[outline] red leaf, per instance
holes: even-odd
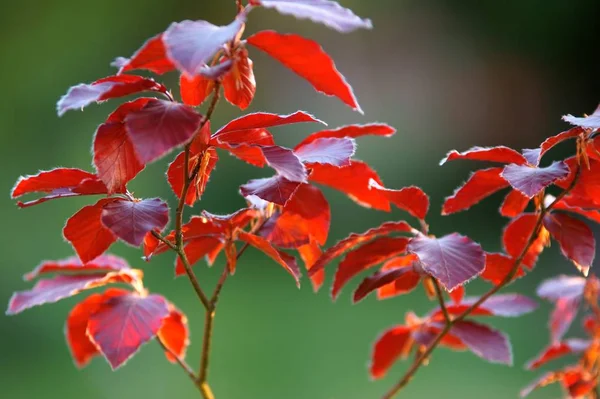
[[[318,139],[325,138],[355,138],[367,135],[373,135],[387,137],[392,136],[397,130],[387,124],[373,123],[370,124],[362,125],[351,125],[345,126],[332,130],[327,130],[316,132],[310,135],[297,145],[295,149],[299,148],[313,142]]]
[[[449,296],[454,303],[456,304],[460,304],[463,299],[465,295],[465,291],[466,291],[464,286],[461,286],[449,293]]]
[[[14,293],[10,300],[8,308],[6,312],[7,315],[14,315],[32,307],[50,303],[54,303],[62,299],[75,295],[84,290],[102,286],[112,283],[123,283],[130,284],[136,281],[140,277],[137,271],[122,270],[118,272],[102,273],[83,275],[58,275],[50,279],[40,280],[31,290],[18,292]]]
[[[412,239],[408,245],[408,251],[417,255],[424,271],[436,278],[449,292],[482,273],[485,267],[485,254],[479,245],[468,238],[455,233],[449,235],[439,238],[432,238],[425,236],[418,236]]]
[[[322,254],[322,252],[318,244],[313,241],[296,249],[297,250],[305,265],[306,270],[310,271]],[[325,276],[324,270],[322,270],[310,276],[309,275],[314,291],[317,292],[324,282]]]
[[[413,290],[420,281],[421,277],[418,273],[407,273],[394,281],[377,289],[377,298],[381,300],[405,294]],[[388,260],[381,268],[381,272],[401,268],[409,268],[413,270],[412,266],[418,258],[413,253]]]
[[[481,276],[481,278],[495,285],[499,284],[504,280],[514,267],[515,259],[500,253],[486,253],[486,266]],[[513,279],[521,277],[525,274],[521,265],[519,267]]]
[[[285,270],[293,276],[296,281],[297,286],[299,287],[300,272],[294,257],[283,252],[279,251],[272,247],[268,241],[261,237],[243,231],[239,231],[238,239],[247,243],[258,249],[284,267]]]
[[[302,182],[306,181],[306,170],[298,156],[296,156],[292,150],[283,147],[275,146],[268,146],[264,147],[260,147],[268,165],[277,171],[277,174],[288,180],[294,182]]]
[[[146,234],[155,229],[160,231],[166,227],[169,219],[169,209],[167,204],[158,198],[137,201],[128,201],[124,200],[107,203],[103,208],[101,218],[102,224],[118,237],[124,241],[134,246],[139,247],[142,243]]]
[[[261,129],[290,124],[308,122],[314,122],[326,124],[311,115],[302,111],[296,111],[295,113],[287,115],[280,115],[269,113],[259,112],[245,115],[234,120],[221,127],[213,136],[213,138],[218,138],[224,142],[222,138],[224,134],[239,131]]]
[[[138,158],[134,146],[127,133],[124,122],[125,118],[129,112],[139,111],[147,104],[148,99],[143,98],[123,105],[110,115],[106,123],[100,125],[96,132],[94,139],[93,151],[94,157],[94,164],[98,172],[98,177],[106,184],[109,193],[121,193],[126,192],[126,184],[136,176],[145,166]]]
[[[499,146],[497,147],[474,147],[464,152],[460,153],[454,150],[450,151],[445,158],[440,161],[440,165],[443,165],[445,162],[454,160],[463,159],[485,161],[512,164],[523,165],[527,164],[527,159],[520,153],[510,148],[503,146]]]
[[[582,166],[579,173],[579,179],[568,195],[563,198],[564,202],[573,207],[588,208],[600,208],[600,161],[593,159],[589,159],[589,168]],[[565,161],[570,170],[570,174],[566,179],[555,182],[558,187],[565,189],[572,183],[578,168],[578,162],[577,157],[571,157]]]
[[[18,201],[18,207],[26,207],[38,204],[52,199],[85,195],[103,194],[107,193],[107,189],[97,176],[93,174],[79,169],[71,168],[57,168],[49,171],[43,171],[35,175],[23,176],[19,178],[11,193],[11,198],[17,198],[24,195],[32,193],[46,193],[48,195],[39,199],[23,203]]]
[[[308,275],[313,275],[323,268],[332,260],[347,251],[363,243],[371,240],[379,236],[383,236],[395,232],[402,232],[411,233],[413,230],[409,224],[403,221],[398,222],[387,222],[377,227],[370,229],[363,233],[353,233],[347,237],[339,241],[328,249],[323,254],[311,269]]]
[[[547,348],[535,358],[531,360],[527,363],[526,368],[530,370],[536,369],[545,364],[551,361],[567,355],[579,353],[584,351],[589,347],[591,343],[589,340],[577,339],[571,339],[564,341],[555,343]]]
[[[553,239],[558,242],[563,255],[574,263],[576,267],[586,275],[593,262],[595,254],[595,241],[593,233],[587,224],[566,214],[553,212],[549,215],[545,216],[543,222],[544,226],[549,232]]]
[[[540,157],[544,155],[548,151],[556,145],[568,139],[575,138],[584,132],[582,128],[576,127],[560,133],[554,136],[550,137],[543,142],[540,147],[541,149]]]
[[[161,341],[170,351],[165,353],[168,360],[173,363],[177,363],[177,359],[171,354],[174,353],[180,359],[184,359],[187,348],[189,344],[189,335],[187,317],[177,309],[170,305],[170,315],[164,319],[161,327],[157,334]]]
[[[500,209],[500,214],[503,216],[513,218],[523,213],[529,203],[530,199],[522,194],[517,190],[511,190],[507,196],[506,196]]]
[[[223,241],[217,237],[206,236],[204,237],[198,238],[191,240],[185,244],[184,250],[187,258],[190,265],[193,265],[202,259],[215,251],[220,251],[224,245]],[[177,256],[176,260],[175,275],[178,276],[185,275],[186,271],[181,259]]]
[[[205,21],[193,21],[187,20],[180,22],[172,23],[165,32],[163,38],[167,56],[180,71],[191,77],[197,75],[211,60],[213,56],[227,43],[233,41],[244,26],[245,18],[245,14],[240,14],[233,22],[225,26],[217,26]]]
[[[557,342],[561,340],[572,324],[577,315],[580,305],[580,300],[579,296],[574,298],[561,298],[555,301],[555,307],[549,319],[549,327],[551,339],[552,342]]]
[[[557,161],[546,167],[533,167],[522,165],[507,165],[502,172],[501,176],[508,181],[513,188],[519,191],[529,198],[533,197],[540,192],[546,187],[558,180],[565,178],[569,173],[569,169],[565,163],[561,161]]]
[[[307,80],[316,90],[330,96],[335,96],[355,110],[363,113],[353,93],[351,88],[336,68],[331,58],[326,54],[318,43],[294,34],[280,34],[274,31],[261,31],[249,37],[247,43],[256,47],[277,60],[300,76]]]
[[[63,234],[66,240],[70,242],[82,262],[86,263],[103,254],[118,238],[102,224],[101,219],[104,205],[115,200],[110,199],[102,199],[94,205],[85,206],[68,220],[63,230]]]
[[[600,105],[594,112],[594,113],[588,116],[584,117],[575,117],[569,114],[570,115],[563,116],[563,120],[573,125],[579,126],[585,128],[592,129],[596,129],[600,128]]]
[[[503,242],[506,253],[515,259],[520,256],[536,226],[537,220],[537,214],[526,213],[511,221],[506,227],[503,234]],[[523,259],[522,264],[531,268],[535,265],[539,256],[548,242],[548,236],[543,229],[534,241],[527,253]]]
[[[65,330],[66,340],[76,365],[81,368],[87,365],[91,359],[100,353],[95,344],[91,341],[86,332],[89,319],[100,307],[103,303],[107,301],[112,297],[128,295],[129,291],[120,289],[110,288],[101,294],[92,294],[74,307],[69,314],[66,323]]]
[[[473,173],[461,187],[457,188],[452,196],[446,198],[443,205],[442,214],[447,215],[467,209],[499,190],[508,186],[508,182],[500,175],[502,168],[491,168],[479,170]]]
[[[452,334],[459,338],[468,348],[472,352],[483,359],[493,363],[500,363],[510,365],[513,363],[512,352],[510,343],[507,337],[502,333],[487,326],[470,321],[459,321],[452,328]]]
[[[342,33],[347,33],[361,28],[372,29],[372,22],[368,19],[363,19],[354,14],[352,11],[339,5],[337,2],[328,0],[251,0],[250,4],[260,5],[267,8],[272,8],[283,14],[291,15],[300,19],[309,19],[314,22],[323,24]]]
[[[153,37],[144,43],[140,49],[129,59],[118,58],[113,64],[119,68],[119,73],[121,73],[137,69],[144,69],[149,70],[157,74],[162,74],[173,70],[175,67],[171,61],[167,57],[165,47],[163,40],[163,35],[162,33]]]
[[[190,106],[197,106],[201,105],[214,89],[214,81],[207,78],[201,75],[197,75],[191,78],[186,76],[185,74],[181,74],[180,79],[180,93],[183,103]]]
[[[408,356],[413,343],[411,336],[411,328],[404,326],[397,326],[386,331],[378,337],[375,343],[371,358],[370,373],[372,378],[377,379],[384,377],[389,369],[398,358],[404,358]]]
[[[137,352],[140,346],[156,336],[162,325],[165,318],[169,316],[169,311],[167,303],[162,296],[152,295],[143,297],[135,294],[114,297],[103,303],[95,313],[89,319],[87,330],[87,334],[91,338],[108,361],[114,370],[122,365],[133,355]]]
[[[351,161],[349,166],[340,167],[324,164],[314,164],[310,166],[312,170],[308,180],[329,186],[344,193],[361,206],[373,208],[380,210],[389,211],[390,209],[389,201],[385,193],[379,190],[374,190],[370,188],[370,181],[373,180],[382,185],[380,178],[374,170],[365,163],[358,161]]]
[[[103,272],[118,271],[126,269],[131,269],[127,262],[123,259],[119,257],[111,255],[104,255],[98,257],[92,261],[84,264],[76,257],[70,257],[65,259],[54,261],[44,261],[40,264],[31,272],[27,273],[24,277],[25,280],[30,281],[40,276],[53,273],[62,273]]]
[[[269,178],[251,180],[240,187],[241,194],[245,197],[252,195],[256,196],[266,201],[284,206],[302,183],[289,181],[281,175],[276,175]]]
[[[578,208],[580,207],[571,206],[562,199],[554,204],[553,209],[559,210],[563,210],[575,213],[585,217],[586,218],[597,223],[600,223],[600,212],[593,210],[589,210]],[[550,195],[546,195],[546,200],[550,200],[552,203],[556,198]]]
[[[420,275],[411,268],[404,267],[406,268],[399,268],[382,271],[377,272],[363,280],[354,293],[353,300],[354,303],[359,302],[361,300],[373,291],[389,284],[393,284],[395,289],[398,285],[404,289],[396,289],[396,295],[409,292],[416,287],[420,279]]]
[[[273,216],[265,225],[261,230],[261,234],[273,244],[285,248],[296,248],[302,245],[307,244],[313,240],[322,245],[325,245],[328,235],[331,217],[330,208],[326,199],[320,190],[313,186],[306,184],[302,184],[298,188],[290,200],[286,203],[281,214],[277,217]]]
[[[201,165],[198,173],[188,190],[185,203],[189,206],[193,206],[196,201],[198,201],[203,194],[212,172],[215,168],[218,161],[218,155],[215,149],[211,148],[204,153],[196,154],[190,154],[190,161],[187,173],[190,175],[199,162],[205,165]],[[185,155],[182,151],[169,166],[167,173],[167,179],[175,195],[179,198],[183,190],[184,182],[184,167]]]
[[[167,88],[151,79],[132,75],[118,75],[101,79],[90,84],[81,84],[71,87],[65,95],[61,97],[57,104],[58,115],[62,116],[66,111],[76,109],[81,109],[94,102],[98,103],[106,100],[125,96],[145,91],[154,91],[163,93],[167,93]]]
[[[243,110],[247,108],[253,100],[256,90],[256,84],[253,69],[253,64],[252,60],[248,58],[248,53],[246,49],[242,48],[236,53],[234,62],[231,71],[225,75],[223,80],[224,94],[227,101]]]
[[[369,182],[369,188],[382,194],[393,204],[400,209],[404,210],[411,214],[411,215],[420,219],[424,219],[428,211],[429,205],[429,198],[420,188],[413,186],[407,187],[397,190],[389,189],[384,187],[372,178]]]
[[[294,152],[299,157],[302,162],[309,163],[329,164],[340,167],[349,165],[351,157],[354,155],[356,147],[354,140],[347,138],[340,139],[338,138],[320,138],[302,146],[297,146]]]
[[[348,281],[361,272],[382,262],[391,257],[404,253],[406,249],[409,239],[405,237],[380,237],[348,253],[339,265],[335,275],[331,293],[332,297],[336,299],[341,289]]]
[[[164,155],[177,146],[189,141],[197,131],[202,119],[202,117],[191,108],[174,102],[151,99],[141,110],[130,112],[125,119],[125,125],[130,138],[135,148],[139,158],[144,163],[148,163]]]

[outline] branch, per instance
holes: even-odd
[[[156,339],[157,341],[163,349],[164,351],[169,353],[177,362],[190,378],[195,382],[196,380],[195,374],[194,372],[188,364],[175,353],[162,341],[158,335],[157,334]]]
[[[579,179],[581,172],[581,165],[578,165],[573,179],[568,187],[560,193],[552,203],[547,208],[543,208],[539,213],[535,226],[525,246],[515,261],[510,271],[504,279],[497,285],[493,287],[462,313],[453,319],[446,319],[446,324],[440,333],[418,357],[413,364],[404,375],[383,397],[383,399],[391,399],[397,395],[408,383],[424,363],[455,324],[463,320],[488,299],[512,281],[518,271],[521,264],[527,253],[537,238],[543,222],[543,219],[557,203],[573,189]]]
[[[443,293],[440,286],[438,282],[435,278],[430,279],[432,280],[435,290],[437,298],[445,320],[447,324],[452,323],[451,318],[446,307],[445,300],[443,296]]]

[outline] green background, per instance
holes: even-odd
[[[567,128],[559,116],[593,111],[599,99],[597,21],[600,5],[597,0],[514,0],[498,1],[346,0],[341,3],[372,19],[376,29],[344,35],[307,21],[297,21],[268,10],[253,11],[246,32],[269,28],[300,33],[320,41],[354,88],[366,116],[355,113],[335,99],[316,94],[309,85],[261,53],[251,50],[259,89],[250,110],[289,113],[301,108],[328,122],[331,127],[349,123],[386,122],[399,129],[394,138],[360,138],[357,157],[375,166],[389,188],[418,184],[431,195],[432,207],[428,221],[436,235],[458,231],[480,241],[487,251],[500,251],[500,232],[506,221],[496,214],[502,197],[498,194],[468,212],[446,217],[438,216],[442,200],[464,181],[475,164],[459,163],[438,167],[438,162],[449,149],[502,144],[520,148],[536,147],[544,138]],[[95,106],[57,118],[54,104],[69,86],[115,73],[109,64],[116,56],[130,56],[147,38],[165,29],[172,20],[203,19],[224,25],[234,14],[234,0],[195,1],[117,0],[89,1],[57,0],[41,2],[5,2],[0,13],[2,106],[0,110],[0,171],[2,238],[0,302],[7,303],[12,292],[29,287],[20,278],[42,259],[59,259],[73,254],[60,235],[64,221],[91,198],[61,200],[19,211],[7,194],[18,177],[62,165],[91,169],[90,142],[96,127],[119,102]],[[401,374],[407,363],[398,363],[383,381],[370,382],[366,371],[372,341],[382,330],[402,321],[408,309],[422,315],[433,306],[420,289],[405,297],[379,302],[370,297],[354,307],[350,304],[350,285],[333,304],[325,287],[314,295],[306,277],[299,291],[289,276],[264,256],[250,250],[224,289],[217,314],[210,380],[218,399],[347,399],[378,398]],[[81,296],[0,319],[0,390],[2,398],[193,398],[199,395],[179,368],[165,361],[158,344],[150,343],[115,374],[100,357],[82,371],[73,366],[63,335],[64,318]],[[546,323],[549,306],[543,303],[538,311],[522,318],[490,321],[511,336],[515,355],[515,367],[490,365],[471,354],[440,350],[400,397],[413,398],[510,398],[538,374],[524,371],[522,365],[548,342]],[[174,279],[171,255],[163,255],[144,265],[139,251],[117,243],[111,250],[145,271],[147,287],[164,294],[189,315],[192,336],[188,362],[197,368],[203,313],[186,278]],[[229,213],[245,204],[236,189],[249,179],[270,174],[269,170],[256,170],[228,156],[223,156],[195,213],[203,209],[216,213]],[[339,193],[325,189],[332,206],[331,243],[353,231],[362,231],[385,220],[399,220],[406,215],[396,211],[389,214],[361,208]],[[129,187],[140,197],[174,198],[163,178],[168,158],[147,167]],[[509,290],[530,293],[545,276],[576,271],[552,248],[545,252],[534,274],[515,283]],[[291,146],[312,131],[308,125],[273,129],[278,143]],[[196,265],[203,286],[212,287],[223,265],[221,258],[213,269]],[[241,114],[223,101],[213,121],[216,127]],[[531,397],[559,398],[559,388],[547,388]],[[470,294],[482,293],[487,285],[477,281],[467,286]],[[567,143],[551,153],[557,157],[572,151]],[[177,77],[171,74],[158,79],[173,86]]]

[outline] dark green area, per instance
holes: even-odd
[[[362,117],[332,99],[315,94],[307,84],[258,52],[251,52],[257,71],[258,95],[250,110],[283,113],[304,109],[334,126],[384,120],[399,130],[391,139],[360,138],[357,156],[375,166],[388,187],[419,184],[432,196],[430,223],[435,234],[457,231],[471,236],[490,251],[500,250],[499,234],[505,221],[495,213],[503,197],[497,195],[466,213],[445,217],[438,216],[442,199],[464,180],[475,164],[436,165],[448,150],[480,145],[506,144],[518,148],[535,146],[547,136],[565,129],[561,114],[592,112],[599,100],[597,1],[481,1],[349,0],[341,2],[374,21],[375,30],[345,35],[261,9],[251,15],[248,32],[269,28],[300,33],[320,40],[354,88],[366,115]],[[29,287],[20,278],[42,259],[62,258],[73,254],[59,233],[66,219],[90,199],[60,200],[19,212],[7,194],[18,176],[58,166],[74,166],[91,170],[90,146],[94,130],[118,102],[90,107],[83,113],[72,111],[59,120],[53,106],[69,86],[114,73],[109,64],[115,56],[130,56],[147,38],[165,29],[172,20],[203,19],[226,24],[234,11],[234,1],[194,1],[116,0],[94,1],[7,2],[0,13],[2,101],[0,124],[2,255],[1,303],[7,303],[12,292]],[[331,302],[326,288],[314,295],[306,278],[300,291],[289,276],[265,257],[249,251],[224,289],[217,316],[210,379],[218,399],[353,399],[376,398],[399,377],[406,364],[398,364],[384,381],[370,382],[366,371],[371,342],[384,329],[402,321],[408,309],[422,315],[433,306],[420,290],[406,297],[380,302],[372,298],[351,307],[348,287],[336,303]],[[157,344],[151,343],[115,374],[100,357],[81,372],[72,365],[62,332],[66,315],[77,298],[0,319],[2,398],[191,398],[199,396],[179,368],[166,362]],[[517,320],[495,320],[491,322],[511,335],[515,356],[515,368],[487,364],[470,354],[439,350],[404,393],[405,398],[510,398],[538,374],[523,371],[521,365],[547,343],[546,321],[549,308],[545,303],[537,312]],[[117,244],[112,250],[145,271],[147,287],[168,297],[188,314],[192,333],[188,362],[197,368],[203,314],[186,279],[174,279],[171,255],[163,255],[144,265],[139,251]],[[223,155],[202,202],[195,209],[227,214],[243,205],[237,187],[252,177],[264,176],[270,171],[253,169],[228,156]],[[325,190],[332,203],[333,223],[330,241],[405,215],[395,211],[390,215],[358,207],[342,195]],[[576,271],[552,248],[544,254],[535,272],[509,289],[530,294],[545,276]],[[168,158],[149,166],[130,186],[138,197],[174,198],[162,177]],[[279,143],[291,146],[311,131],[311,126],[280,128],[274,132]],[[221,259],[212,270],[196,265],[203,286],[212,287],[223,264]],[[216,127],[241,113],[223,102],[213,120]],[[482,293],[487,286],[479,281],[468,285],[470,294]],[[550,388],[533,397],[558,397],[558,390]],[[573,151],[568,143],[552,153],[558,157]],[[174,85],[176,77],[171,74],[158,80]]]

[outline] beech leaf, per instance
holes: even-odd
[[[478,170],[472,174],[462,186],[456,189],[452,196],[446,198],[443,205],[442,214],[447,215],[467,209],[499,190],[508,186],[508,182],[501,176],[502,168],[491,168]]]
[[[355,154],[356,146],[354,140],[347,138],[320,138],[298,147],[293,152],[298,156],[302,162],[309,163],[329,164],[340,167],[349,165],[351,157]]]
[[[431,238],[423,235],[413,238],[408,245],[408,251],[417,255],[424,271],[436,278],[448,291],[451,291],[482,273],[485,267],[485,254],[479,245],[468,238],[456,233],[439,238]]]
[[[557,161],[546,167],[532,167],[528,166],[511,164],[506,166],[502,172],[501,176],[508,181],[513,188],[519,191],[527,197],[532,198],[546,187],[558,180],[565,178],[569,173],[569,169],[565,163],[561,161]]]

